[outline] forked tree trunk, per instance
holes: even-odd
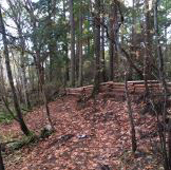
[[[40,47],[38,43],[38,38],[35,33],[35,35],[33,41],[34,47],[35,53],[36,51],[36,56],[34,56],[34,60],[36,67],[37,73],[39,84],[39,88],[42,96],[46,111],[46,115],[51,126],[54,131],[54,128],[52,120],[50,114],[50,109],[49,109],[47,97],[45,93],[44,86],[44,70],[42,64],[41,66],[40,57],[41,57],[40,54]],[[30,14],[32,23],[33,25],[33,30],[36,30],[37,28],[36,22],[36,18],[35,18],[33,10],[33,6],[32,2],[31,2],[28,0],[26,1],[29,1],[29,7],[26,5],[25,7],[28,13]]]
[[[17,12],[17,8],[12,8],[15,6],[15,2],[11,1],[13,0],[8,0],[8,3],[11,9],[12,14],[10,15],[14,15],[13,20],[17,28],[17,30],[19,37],[19,41],[21,49],[20,52],[20,61],[19,72],[21,76],[20,77],[22,86],[21,90],[22,94],[21,92],[21,98],[25,97],[24,98],[25,107],[26,106],[29,110],[30,108],[31,107],[28,93],[26,77],[26,73],[25,56],[24,52],[25,50],[25,41],[23,36],[22,27],[21,17],[15,14],[18,13],[16,12],[20,13],[22,9],[18,9],[19,11],[18,10]],[[19,1],[18,0],[16,6],[21,5]]]
[[[0,5],[0,20],[2,35],[3,42],[4,48],[5,63],[6,65],[7,73],[9,81],[13,95],[13,98],[15,110],[17,115],[21,130],[22,130],[24,134],[28,136],[30,133],[30,132],[25,123],[23,118],[21,110],[19,104],[17,96],[16,91],[14,84],[13,77],[10,64],[9,53],[7,43],[6,33],[3,20],[2,16],[1,7]]]

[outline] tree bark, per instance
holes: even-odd
[[[165,170],[171,170],[171,135],[171,123],[170,119],[169,122],[168,135],[165,129],[167,125],[166,126],[166,121],[167,115],[166,106],[168,98],[167,93],[168,92],[167,85],[165,78],[164,71],[164,64],[162,51],[160,42],[159,37],[160,37],[158,27],[158,6],[159,0],[156,0],[154,7],[154,25],[156,40],[157,53],[158,61],[159,75],[159,79],[163,87],[164,98],[163,99],[163,111],[162,109],[163,115],[163,122],[164,130],[161,140],[160,138],[162,145],[163,143],[163,151],[162,149],[164,161],[164,166]],[[167,135],[168,137],[168,142],[166,142],[167,140]]]
[[[83,21],[81,8],[80,6],[79,13],[79,76],[78,80],[79,82],[79,86],[82,86],[83,84],[83,55],[82,52],[83,54],[82,43],[82,36],[83,28],[82,27]],[[82,3],[79,4],[82,5]]]
[[[102,76],[103,82],[107,81],[106,74],[106,69],[105,62],[106,64],[105,59],[105,30],[104,26],[102,26],[101,29],[102,38],[101,41],[101,58],[102,72]],[[103,25],[105,24],[104,21],[105,23],[104,14],[104,8],[102,3],[102,11],[103,15],[102,13],[103,17],[102,15],[102,21]]]
[[[20,16],[22,12],[21,3],[22,2],[18,1],[16,3],[10,0],[7,1],[11,9],[12,13],[13,14],[10,14],[8,13],[13,20],[17,28],[17,31],[19,36],[20,52],[20,65],[19,70],[21,82],[21,100],[24,96],[24,101],[25,105],[29,110],[31,106],[30,103],[27,87],[26,72],[25,57],[24,53],[25,49],[25,41],[23,37],[22,26],[22,22],[21,18],[23,18]],[[18,13],[19,15],[16,14]]]
[[[5,169],[2,156],[1,151],[1,142],[0,145],[0,170],[5,170]]]
[[[114,6],[112,2],[109,18],[110,18],[110,23],[109,27],[110,31],[110,35],[109,50],[109,57],[110,55],[109,64],[109,77],[110,81],[113,81],[114,77]]]
[[[100,9],[101,5],[100,4],[100,0],[95,0],[95,25],[94,32],[95,48],[94,46],[95,50],[94,48],[95,52],[95,74],[94,83],[93,94],[97,94],[99,92],[100,80]]]
[[[125,88],[126,98],[128,111],[129,119],[131,127],[131,136],[132,148],[132,152],[135,152],[137,148],[137,144],[136,135],[134,121],[133,117],[133,113],[131,105],[131,100],[129,95],[128,86],[128,82],[127,84],[128,75],[126,71],[125,80]]]
[[[15,110],[19,121],[20,127],[24,134],[28,136],[30,133],[30,132],[25,123],[22,115],[18,100],[15,87],[14,84],[13,77],[10,64],[9,53],[7,44],[6,33],[3,20],[2,16],[1,7],[0,5],[0,20],[2,35],[3,43],[4,47],[4,51],[5,61],[8,77],[11,88],[13,94],[13,98]]]
[[[25,41],[22,34],[22,31],[19,25],[16,23],[18,26],[17,25],[18,31],[19,37],[20,37],[21,53],[21,71],[22,71],[21,75],[23,90],[25,105],[26,105],[29,110],[31,106],[28,92],[27,87],[26,73],[26,69],[24,57],[25,57],[24,55],[25,45]]]
[[[70,79],[69,65],[68,50],[67,33],[65,36],[65,40],[66,40],[64,48],[66,60],[65,58],[65,66],[66,64],[65,69],[65,73],[64,80],[65,78],[64,83],[64,87],[66,87],[67,83]],[[66,17],[66,2],[67,1],[63,0],[63,8],[64,20],[66,21],[67,20]]]
[[[74,88],[75,84],[75,24],[74,20],[73,7],[73,0],[69,0],[70,16],[71,32],[71,84]]]
[[[48,22],[47,20],[48,26],[47,25],[48,31],[48,36],[51,40],[52,41],[48,41],[49,57],[50,55],[49,59],[50,59],[49,65],[50,63],[49,68],[49,80],[50,82],[54,81],[56,76],[56,72],[54,71],[56,66],[55,62],[56,62],[57,47],[56,40],[54,40],[53,33],[54,32],[50,30],[53,29],[53,21],[52,17],[53,15],[55,19],[55,16],[56,12],[52,12],[54,7],[54,5],[57,5],[51,0],[49,1],[48,2],[48,12],[47,10],[48,14]],[[60,75],[60,71],[58,69],[58,71]]]
[[[146,90],[145,94],[146,98],[149,94],[149,90],[148,85],[149,74],[152,74],[150,73],[149,72],[149,64],[150,66],[149,59],[149,36],[148,38],[149,34],[149,30],[150,32],[149,27],[149,1],[147,0],[145,0],[145,16],[146,20],[145,27],[145,49],[144,60],[144,64],[143,62],[144,66],[144,81]]]
[[[44,86],[44,69],[42,64],[41,66],[40,55],[40,51],[41,49],[39,44],[38,43],[38,39],[36,34],[35,33],[33,41],[34,47],[34,48],[36,55],[34,56],[34,60],[36,67],[37,73],[39,84],[39,88],[42,96],[46,111],[46,115],[51,126],[53,130],[55,130],[53,124],[50,114],[50,111],[48,103],[47,97],[45,93]],[[27,2],[29,1],[29,6],[26,5],[25,7],[27,11],[30,15],[33,29],[34,30],[38,29],[37,28],[35,15],[34,17],[33,5],[32,2],[31,2],[28,0],[27,1]]]

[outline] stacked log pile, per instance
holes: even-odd
[[[125,84],[121,82],[117,82],[109,81],[110,82],[105,82],[100,84],[100,93],[104,93],[112,95],[112,94],[116,96],[125,96]],[[146,91],[144,81],[128,81],[128,89],[130,94],[133,95],[141,95]],[[87,85],[89,86],[85,86],[77,88],[70,88],[66,89],[67,95],[77,95],[75,96],[84,95],[90,95],[92,91],[93,87],[93,85]],[[150,80],[148,81],[148,85],[149,91],[153,94],[161,94],[163,91],[161,83],[160,83],[156,80]],[[169,82],[167,83],[168,89],[171,93],[171,83]]]

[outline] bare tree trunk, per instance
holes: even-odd
[[[95,47],[95,73],[94,84],[93,93],[94,95],[98,93],[99,92],[100,80],[100,6],[101,8],[100,0],[95,0],[95,26],[94,31]]]
[[[25,43],[24,39],[22,35],[22,31],[19,25],[18,26],[18,31],[20,39],[21,51],[21,69],[22,73],[21,74],[23,90],[25,104],[29,110],[31,106],[27,87],[26,73],[26,69],[24,57],[25,57],[24,54],[25,47]]]
[[[146,10],[145,16],[146,20],[145,29],[145,48],[144,63],[144,80],[146,91],[145,96],[147,97],[149,94],[148,82],[148,78],[150,73],[149,72],[149,49],[148,50],[149,46],[148,47],[149,43],[149,30],[150,32],[149,28],[148,24],[149,26],[149,1],[147,0],[145,0],[145,12]]]
[[[75,77],[76,75],[75,80],[77,82],[79,79],[79,59],[80,49],[80,45],[79,40],[80,42],[79,38],[80,39],[79,35],[77,36],[76,45],[76,49],[75,62]],[[76,85],[76,83],[74,84]]]
[[[5,170],[5,169],[2,156],[1,151],[1,142],[0,145],[0,170]]]
[[[50,114],[50,109],[49,109],[47,97],[45,93],[44,86],[44,81],[42,81],[42,73],[41,73],[42,71],[40,61],[39,62],[40,57],[40,53],[39,49],[38,49],[36,44],[37,44],[35,41],[35,47],[38,60],[35,61],[35,62],[37,66],[37,72],[39,83],[39,88],[42,96],[46,111],[46,115],[51,126],[54,131],[54,127]]]
[[[49,66],[49,81],[52,82],[54,77],[53,78],[54,74],[53,76],[54,62],[54,56],[55,48],[54,50],[53,46],[52,42],[53,44],[52,40],[48,42],[49,56],[50,56],[49,59],[50,59]],[[51,1],[48,1],[48,6],[47,4],[48,10],[48,18],[47,16],[48,20],[48,27],[52,28],[50,27],[52,27],[52,22],[51,15],[52,15],[50,11],[51,11],[51,4],[52,6]],[[49,38],[53,38],[52,37],[49,29],[48,34]]]
[[[3,70],[3,65],[1,60],[1,56],[0,59],[0,96],[5,107],[5,108],[10,115],[17,121],[18,121],[18,120],[11,109],[10,108],[8,100],[7,93],[5,86],[6,81],[5,80]]]
[[[71,32],[71,85],[74,86],[75,86],[75,24],[74,20],[73,7],[73,0],[69,0],[70,16]]]
[[[82,22],[83,22],[82,19],[83,21],[81,8],[80,6],[79,13],[79,79],[78,77],[79,86],[82,86],[83,84],[83,61],[82,46],[82,31],[83,33]],[[83,4],[81,3],[80,3],[81,5]]]
[[[169,119],[169,121],[168,128],[169,126],[168,131],[168,160],[169,158],[168,162],[170,170],[171,168],[171,119]]]
[[[137,148],[137,144],[136,135],[134,121],[133,117],[133,113],[131,105],[131,101],[129,96],[128,85],[127,81],[128,77],[128,75],[126,72],[125,79],[125,88],[126,98],[128,110],[130,124],[131,126],[131,134],[132,148],[132,152],[135,152]]]
[[[110,31],[110,39],[111,39],[109,43],[110,43],[109,46],[109,54],[110,58],[109,65],[109,77],[112,82],[114,78],[114,5],[112,2],[110,13],[110,17],[109,15],[110,19],[110,27],[109,25]]]
[[[67,83],[70,79],[70,77],[69,72],[70,74],[69,69],[69,65],[68,50],[68,44],[66,41],[65,45],[65,49],[64,47],[66,58],[66,60],[65,65],[66,63],[65,70],[65,76],[64,80],[65,78],[65,82],[64,85],[65,83],[64,88],[67,84]],[[63,0],[63,9],[64,19],[66,22],[66,8],[65,10],[66,6],[66,2],[67,1]],[[65,39],[67,39],[67,35],[66,33]]]
[[[104,26],[101,27],[102,31],[101,29],[102,36],[101,43],[101,58],[102,72],[102,77],[104,82],[107,81],[106,77],[106,73],[105,58],[105,30]],[[103,11],[102,21],[103,25],[105,24],[104,21],[105,23],[104,16],[104,11],[103,7],[104,8],[102,3],[102,13]]]
[[[162,149],[164,161],[164,166],[165,170],[171,170],[171,142],[171,123],[170,119],[169,122],[168,135],[167,135],[166,128],[166,121],[167,115],[166,106],[168,98],[167,93],[168,92],[167,85],[165,78],[164,71],[164,64],[162,51],[159,38],[160,37],[158,29],[158,6],[159,0],[156,0],[154,8],[154,24],[156,39],[157,55],[158,59],[159,75],[159,79],[163,87],[164,98],[162,99],[164,100],[163,105],[163,111],[162,109],[163,115],[163,124],[164,130],[163,135],[161,139],[161,140],[163,147],[163,151]],[[168,136],[168,146],[167,143],[167,137]]]
[[[12,118],[13,117],[17,122],[18,120],[15,116],[12,110],[10,109],[8,100],[7,95],[7,94],[5,86],[5,81],[3,73],[3,69],[1,59],[0,57],[0,98],[1,98],[6,110],[7,110],[8,113],[11,114]]]
[[[17,116],[19,121],[20,127],[24,134],[28,136],[30,133],[30,132],[25,123],[23,119],[23,118],[19,104],[17,96],[16,91],[14,84],[13,77],[10,64],[9,54],[7,44],[6,33],[3,20],[1,10],[1,5],[0,7],[0,20],[2,35],[3,38],[4,52],[6,67],[9,81],[13,95],[13,99],[16,112]]]
[[[131,54],[131,58],[136,58],[136,54],[135,56],[136,51],[135,36],[135,28],[136,24],[135,26],[136,19],[135,6],[135,0],[132,0],[133,7],[132,8],[132,29],[131,44],[130,48]],[[129,66],[129,71],[128,80],[132,80],[132,74],[133,70],[130,64]]]
[[[21,76],[21,82],[22,86],[21,90],[22,94],[21,97],[22,99],[24,95],[24,102],[27,108],[29,109],[30,107],[30,103],[27,87],[26,72],[25,57],[24,53],[25,49],[25,41],[23,37],[22,26],[21,18],[20,16],[22,10],[20,5],[20,8],[17,7],[19,6],[21,2],[19,1],[15,2],[18,3],[16,4],[14,4],[16,3],[10,0],[7,0],[8,3],[10,7],[12,12],[11,16],[13,20],[16,25],[19,37],[20,49],[21,47],[20,54],[20,61],[19,72]],[[17,12],[19,15],[16,15]],[[15,9],[15,5],[17,6],[16,7]]]
[[[46,111],[46,115],[51,126],[54,131],[54,128],[52,120],[50,114],[50,109],[49,109],[47,97],[45,93],[44,86],[44,74],[43,65],[41,65],[40,58],[40,45],[39,47],[38,42],[36,34],[35,35],[33,41],[34,47],[35,53],[36,51],[36,56],[34,56],[34,60],[36,67],[37,73],[39,84],[39,88],[42,96]],[[27,11],[30,15],[33,27],[33,30],[36,30],[37,28],[36,23],[36,19],[34,15],[32,3],[30,0],[27,0],[27,1],[29,5],[29,6],[26,5],[25,7]]]
[[[66,51],[66,61],[65,74],[65,84],[67,84],[67,80],[68,82],[70,80],[69,69],[69,65],[68,52],[68,47],[65,48],[67,48]]]

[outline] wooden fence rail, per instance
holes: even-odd
[[[105,82],[100,84],[100,93],[111,93],[116,95],[123,96],[125,95],[125,84],[121,82],[117,82],[109,81],[110,82]],[[128,89],[130,94],[135,95],[140,95],[144,93],[145,91],[145,86],[144,81],[128,81]],[[89,86],[85,86],[77,88],[67,88],[66,91],[68,95],[76,95],[91,94],[92,88],[93,90],[93,85],[87,85]],[[148,86],[151,93],[158,94],[162,93],[162,87],[161,83],[160,83],[156,80],[149,80],[148,82]],[[171,92],[171,82],[168,82],[167,84],[169,92]]]

